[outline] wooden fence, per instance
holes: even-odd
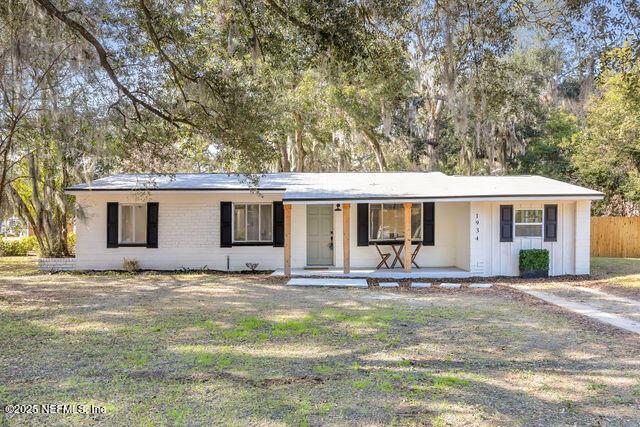
[[[640,257],[640,217],[591,217],[591,255],[596,256],[619,257]]]

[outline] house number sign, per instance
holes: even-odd
[[[479,215],[476,211],[475,215],[473,227],[474,231],[474,239],[477,241],[479,241],[480,230],[479,226],[480,222],[479,219]]]

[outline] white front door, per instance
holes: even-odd
[[[307,265],[333,265],[333,205],[307,205]]]

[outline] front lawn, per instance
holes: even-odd
[[[625,286],[640,288],[640,258],[621,258],[599,257],[592,257],[591,264],[592,276],[604,279],[608,282]]]
[[[0,266],[0,404],[91,404],[105,409],[105,414],[5,415],[10,424],[62,424],[141,425],[158,424],[293,425],[310,424],[555,425],[640,424],[640,338],[572,315],[501,286],[488,290],[356,290],[287,288],[281,280],[264,276],[199,274],[36,274],[30,261],[0,259],[13,267]]]

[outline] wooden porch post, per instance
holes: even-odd
[[[291,276],[291,207],[293,207],[289,204],[284,204],[284,268],[284,272],[285,276]]]
[[[405,202],[404,205],[404,272],[411,272],[412,245],[411,222],[411,214],[412,202]]]
[[[346,274],[350,273],[350,204],[348,203],[342,205],[343,217],[343,272]]]

